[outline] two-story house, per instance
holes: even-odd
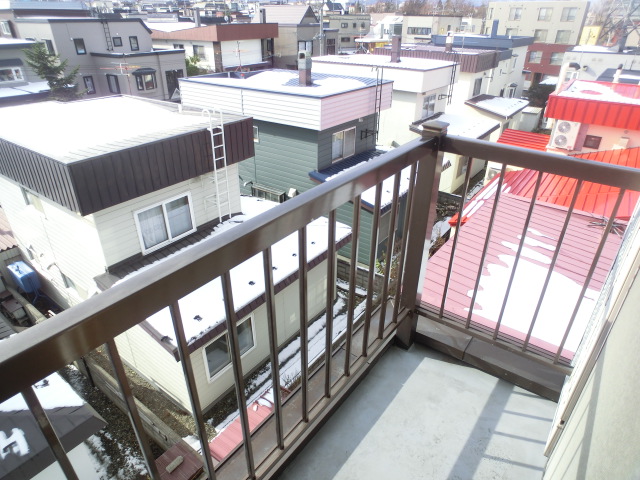
[[[338,29],[338,38],[337,53],[354,53],[361,45],[356,41],[369,33],[371,26],[371,17],[367,14],[350,14],[340,15],[333,14],[328,16],[329,29]]]
[[[124,94],[160,100],[171,100],[177,85],[177,79],[186,73],[184,50],[154,50],[152,46],[151,32],[140,19],[58,18],[17,18],[15,22],[21,37],[38,41],[45,44],[50,53],[59,55],[62,60],[67,60],[69,69],[80,67],[77,78],[78,90],[85,93],[87,97]]]
[[[180,79],[182,102],[186,107],[215,108],[229,112],[252,116],[254,120],[255,157],[240,164],[239,171],[246,192],[280,202],[309,189],[330,176],[321,174],[330,169],[332,174],[377,155],[376,146],[377,115],[391,106],[392,81],[384,79],[353,77],[311,72],[310,58],[306,57],[301,64],[298,72],[283,70],[270,70],[242,73],[233,72]],[[362,205],[360,258],[368,259],[372,222],[371,205]],[[345,224],[351,224],[352,209],[348,207],[338,211],[338,219]],[[320,176],[310,177],[313,172],[320,172]]]
[[[25,50],[31,47],[35,42],[26,40],[9,38],[0,38],[0,106],[4,106],[39,101],[46,98],[49,92],[49,87],[46,81],[36,75],[26,61]]]
[[[181,22],[179,23],[151,23],[153,48],[162,49],[182,49],[187,57],[195,56],[198,60],[198,66],[213,72],[220,72],[236,69],[245,71],[272,67],[273,57],[273,39],[278,37],[278,25],[273,23],[250,23],[218,24],[198,27],[190,23]]]
[[[534,42],[529,46],[525,67],[529,72],[526,79],[527,87],[532,83],[537,84],[547,76],[557,76],[563,63],[564,53],[573,46],[578,44],[582,29],[585,23],[589,7],[589,2],[582,0],[566,0],[540,1],[497,1],[489,2],[487,17],[490,25],[486,28],[491,28],[491,21],[500,23],[498,33],[509,36],[534,36]]]

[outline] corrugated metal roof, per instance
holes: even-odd
[[[517,146],[541,151],[545,151],[550,139],[549,135],[510,129],[505,129],[496,143],[498,143]]]
[[[576,212],[572,216],[540,314],[533,332],[532,344],[551,351],[559,344],[576,302],[604,230],[592,224],[592,215]],[[501,326],[501,332],[520,339],[526,335],[553,255],[557,246],[557,240],[567,213],[567,208],[539,203],[535,208],[527,233],[525,247],[519,263]],[[472,319],[475,324],[492,328],[496,325],[529,206],[529,200],[503,192],[498,206]],[[492,195],[483,202],[468,223],[461,228],[445,306],[446,311],[463,318],[467,317],[472,294],[480,265],[481,247],[484,243],[495,197]],[[617,253],[621,240],[617,235],[609,235],[591,282],[580,312],[574,324],[575,329],[566,345],[566,356],[571,357],[581,337],[593,304]],[[428,261],[425,283],[421,298],[423,302],[439,308],[441,300],[453,242],[449,241]]]
[[[465,101],[465,104],[490,113],[503,117],[511,117],[528,106],[529,101],[524,99],[500,97],[486,94],[481,94]]]
[[[12,231],[7,218],[2,208],[0,206],[0,251],[5,251],[18,246],[15,238]]]

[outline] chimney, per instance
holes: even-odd
[[[620,77],[622,74],[623,69],[623,65],[621,64],[620,64],[617,69],[614,75],[612,84],[613,83],[619,83]]]
[[[299,86],[312,86],[311,72],[312,68],[311,53],[306,51],[299,51],[298,56]]]
[[[491,38],[495,38],[497,36],[499,20],[493,20],[491,31]]]
[[[391,54],[390,63],[400,63],[401,45],[401,36],[393,35],[391,41],[392,39],[391,48]]]
[[[200,11],[199,7],[195,7],[194,10],[194,14],[195,26],[200,28],[201,24]]]
[[[451,52],[453,48],[453,44],[454,38],[452,32],[448,32],[445,41],[445,52]]]

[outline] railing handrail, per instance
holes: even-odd
[[[172,299],[178,300],[308,224],[312,220],[326,214],[423,157],[425,148],[433,149],[433,139],[416,139],[343,174],[229,230],[220,233],[190,248],[188,255],[175,255],[137,274],[135,278],[117,285],[61,313],[2,342],[0,350],[0,403],[129,329],[171,303]]]
[[[501,163],[505,163],[512,166],[535,170],[605,185],[636,191],[640,191],[640,169],[611,164],[564,155],[540,151],[514,146],[457,136],[447,135],[441,143],[440,147],[443,151],[464,156]]]

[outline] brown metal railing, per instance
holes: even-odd
[[[169,306],[184,375],[202,451],[205,471],[209,478],[269,478],[277,472],[356,385],[393,339],[408,346],[415,323],[416,306],[420,306],[423,277],[428,256],[427,240],[431,235],[443,151],[619,187],[618,205],[625,189],[640,188],[640,171],[469,139],[444,136],[443,123],[425,129],[424,137],[396,149],[307,192],[263,214],[203,242],[137,275],[135,279],[125,282],[3,342],[0,352],[0,402],[22,391],[67,477],[75,478],[71,466],[45,414],[30,389],[33,384],[106,343],[131,421],[152,478],[159,478],[114,339],[164,307]],[[270,364],[273,386],[279,382],[274,283],[270,247],[293,232],[298,232],[298,279],[301,358],[299,386],[284,403],[277,397],[270,423],[251,433],[246,412],[245,374],[241,363],[230,270],[258,253],[263,256]],[[243,438],[242,449],[215,468],[210,453],[194,374],[188,351],[178,300],[216,278],[222,278],[233,375]],[[360,197],[368,188],[376,187],[366,304],[362,318],[354,317],[356,266],[352,261],[349,272],[347,327],[345,333],[335,342],[332,321],[336,253],[335,230],[337,209],[352,204],[352,258],[357,258],[361,226]],[[309,365],[308,349],[306,224],[321,216],[329,218],[326,302],[325,354],[319,365]],[[374,273],[377,255],[382,181],[395,176],[388,234],[385,251],[398,251],[396,279],[392,285],[390,254],[384,266],[381,289],[374,288]],[[446,317],[446,293],[436,312],[427,312],[430,316],[464,330],[473,330],[471,316],[457,324]],[[588,275],[587,287],[611,223],[610,219]],[[405,201],[402,235],[393,235],[399,224],[399,204]],[[400,175],[409,175],[409,190],[400,196]],[[454,263],[460,227],[454,238],[449,271]],[[491,235],[490,230],[480,257],[481,272]],[[499,341],[500,321],[489,337]],[[536,202],[532,201],[525,224],[525,232]],[[520,349],[526,350],[531,331]],[[463,190],[468,189],[470,166]],[[499,200],[499,193],[494,203],[493,219]],[[553,360],[558,363],[562,344]],[[513,275],[504,298],[509,296]],[[516,263],[523,249],[520,243]],[[448,272],[445,285],[451,280]]]

